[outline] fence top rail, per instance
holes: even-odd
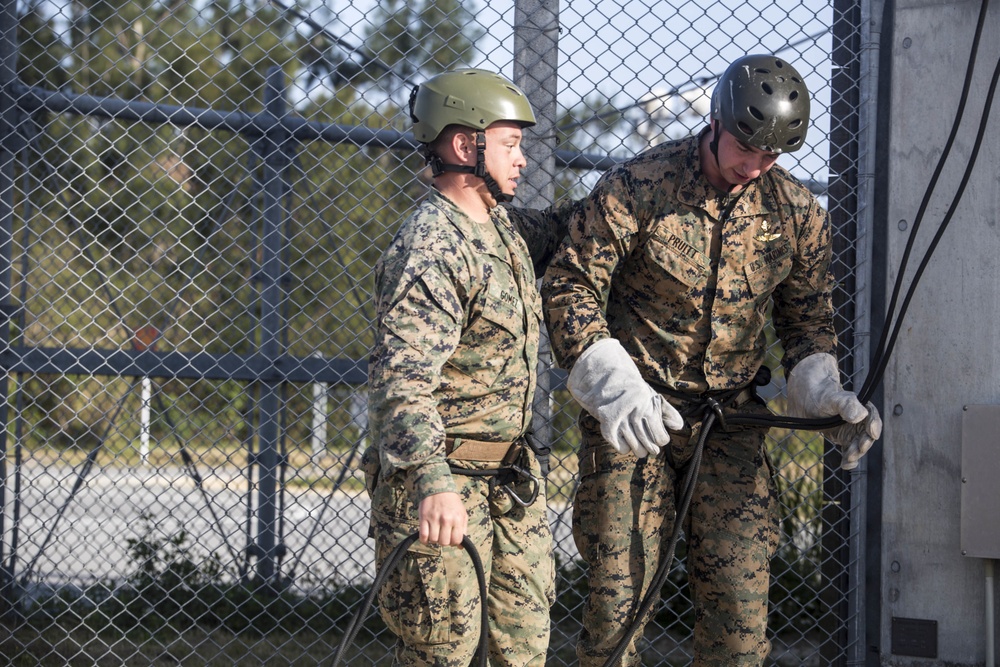
[[[16,105],[28,112],[47,111],[138,122],[199,127],[208,130],[225,130],[253,137],[260,137],[277,132],[297,141],[323,141],[329,143],[345,143],[361,147],[372,146],[397,150],[414,151],[420,146],[411,132],[311,121],[291,115],[277,117],[266,111],[257,112],[225,111],[190,106],[166,104],[49,90],[40,87],[14,83],[11,87],[11,97]],[[565,150],[555,150],[556,165],[574,169],[603,171],[618,163],[619,159],[608,156]]]

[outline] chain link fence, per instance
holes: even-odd
[[[518,203],[540,208],[556,198],[582,196],[609,164],[659,142],[695,132],[705,121],[713,82],[733,57],[752,52],[778,52],[804,74],[814,99],[808,147],[780,161],[819,195],[835,222],[838,314],[845,370],[862,357],[855,342],[858,250],[859,5],[839,0],[594,1],[522,0],[491,3],[427,0],[345,3],[239,0],[26,0],[2,3],[2,290],[3,432],[0,483],[0,654],[16,665],[327,664],[374,574],[366,495],[357,462],[367,443],[366,356],[371,337],[373,265],[395,230],[428,187],[409,129],[406,105],[411,86],[446,68],[468,64],[500,71],[523,86],[541,121],[528,134],[529,164]],[[783,508],[783,538],[773,569],[771,626],[774,664],[840,663],[856,638],[851,549],[858,541],[848,510],[858,500],[814,433],[774,431],[771,443]],[[560,573],[549,664],[570,666],[586,582],[570,533],[570,507],[575,485],[576,408],[550,364],[542,375],[536,420],[556,453],[547,491]],[[693,619],[682,562],[676,566],[643,643],[643,664],[687,664]],[[348,655],[351,665],[388,664],[392,637],[373,613]],[[781,373],[765,390],[775,411],[783,412]],[[781,352],[773,345],[770,365],[777,370]]]

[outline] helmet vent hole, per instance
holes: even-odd
[[[802,125],[802,123],[801,119],[795,119],[788,124],[789,129],[796,129]]]
[[[748,137],[752,137],[754,133],[752,128],[744,122],[740,121],[737,126],[741,133]]]
[[[754,107],[749,107],[749,111],[754,118],[759,121],[763,121],[765,119],[764,115],[758,108]]]
[[[764,82],[761,87],[764,92],[768,95],[772,95],[774,91],[773,90],[769,83]]]
[[[798,97],[799,95],[797,91],[791,91],[789,95],[789,99],[790,101],[794,101],[799,98]]]

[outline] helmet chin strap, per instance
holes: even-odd
[[[504,193],[494,178],[486,171],[485,160],[485,134],[481,132],[475,132],[476,148],[476,163],[475,167],[465,165],[445,164],[437,154],[429,153],[426,157],[428,163],[431,167],[433,176],[438,176],[445,172],[465,173],[472,174],[477,177],[483,179],[491,196],[499,203],[507,203],[513,201],[513,196]]]
[[[713,137],[710,143],[710,150],[714,158],[721,178],[722,170],[718,155],[719,135],[721,127],[720,121],[717,119],[713,119],[712,122]],[[729,188],[727,190],[727,194],[731,194],[740,184],[729,184]]]
[[[719,136],[720,122],[716,119],[712,119],[712,129],[713,135],[710,144],[710,150],[716,161],[717,166],[721,172],[721,167],[719,164],[718,152]]]

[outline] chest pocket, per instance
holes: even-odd
[[[501,285],[492,279],[487,286],[481,317],[492,323],[501,327],[515,336],[520,336],[524,329],[524,318],[525,306],[516,288],[512,285]]]
[[[656,234],[650,237],[645,247],[645,254],[649,262],[661,271],[668,274],[688,288],[695,288],[703,286],[706,282],[710,271],[710,259],[676,235],[666,232],[666,237]]]
[[[770,246],[766,246],[753,257],[744,267],[744,274],[751,292],[755,298],[759,299],[769,296],[777,285],[789,275],[792,265],[792,248],[787,239],[782,238],[780,242]]]
[[[518,353],[525,337],[524,316],[525,306],[513,286],[501,284],[491,279],[480,295],[480,304],[462,335],[460,346],[448,361],[448,365],[480,384],[491,387],[502,372],[512,356]]]

